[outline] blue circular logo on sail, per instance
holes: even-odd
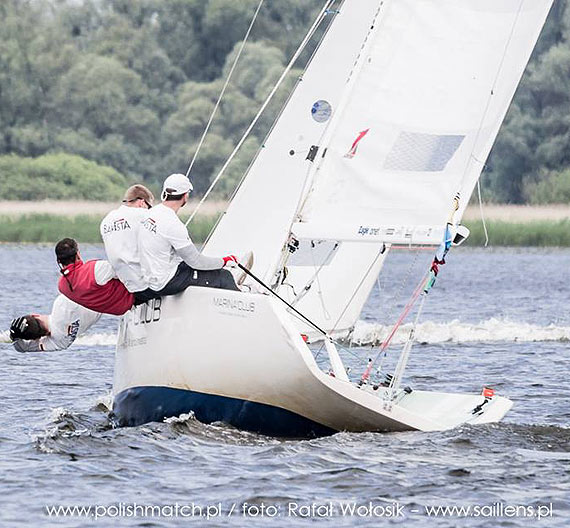
[[[325,100],[319,100],[314,103],[311,109],[311,114],[314,120],[320,123],[328,121],[332,113],[332,108],[329,102]]]

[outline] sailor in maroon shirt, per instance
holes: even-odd
[[[118,280],[112,267],[107,260],[90,260],[86,262],[82,261],[77,243],[74,239],[66,238],[57,243],[55,250],[57,261],[62,274],[58,284],[59,292],[80,305],[96,312],[115,315],[124,315],[135,303],[135,296],[127,290],[123,283]]]

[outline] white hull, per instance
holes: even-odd
[[[279,301],[269,296],[203,288],[189,288],[184,294],[143,305],[126,315],[121,326],[117,350],[114,386],[115,412],[122,425],[134,425],[187,412],[194,412],[197,418],[206,422],[225,421],[237,427],[280,436],[312,436],[340,431],[392,431],[413,430],[432,431],[449,429],[464,423],[484,423],[499,421],[513,404],[507,399],[496,395],[474,415],[473,410],[484,401],[481,395],[440,393],[419,391],[401,392],[393,402],[386,399],[384,389],[362,388],[330,376],[320,370],[291,317]]]

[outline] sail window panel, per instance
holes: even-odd
[[[370,46],[367,57],[344,107],[338,111],[335,131],[300,218],[316,228],[310,231],[315,236],[330,225],[342,224],[353,233],[361,226],[372,232],[380,226],[445,226],[455,194],[461,192],[463,209],[485,161],[531,50],[549,6],[549,1],[526,2],[519,12],[520,2],[508,1],[400,0],[390,3]]]
[[[299,240],[299,246],[289,259],[288,264],[292,266],[305,266],[318,267],[330,265],[340,245],[339,241],[329,240]]]
[[[465,135],[440,135],[409,132],[404,131],[400,133],[396,141],[385,160],[383,168],[387,170],[398,171],[437,172],[443,171],[463,141]]]

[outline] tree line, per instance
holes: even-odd
[[[70,165],[87,168],[91,187],[106,195],[91,191],[85,194],[95,199],[114,198],[122,181],[143,180],[154,188],[169,172],[186,170],[259,0],[4,0],[0,5],[0,174],[0,199],[27,198],[18,194],[18,171],[35,170],[41,165],[49,168],[46,173],[68,173]],[[570,38],[570,11],[567,0],[557,0],[482,178],[486,199],[505,202],[570,201]],[[203,193],[257,111],[321,7],[321,2],[305,0],[266,1],[192,173],[196,191]],[[290,78],[232,164],[217,196],[229,196],[267,133],[275,115],[301,70],[292,70]],[[73,186],[72,179],[61,176],[48,191],[57,195],[57,182]],[[309,48],[298,63],[300,69],[312,52]],[[95,165],[81,165],[82,157]],[[22,158],[39,158],[35,164]]]

